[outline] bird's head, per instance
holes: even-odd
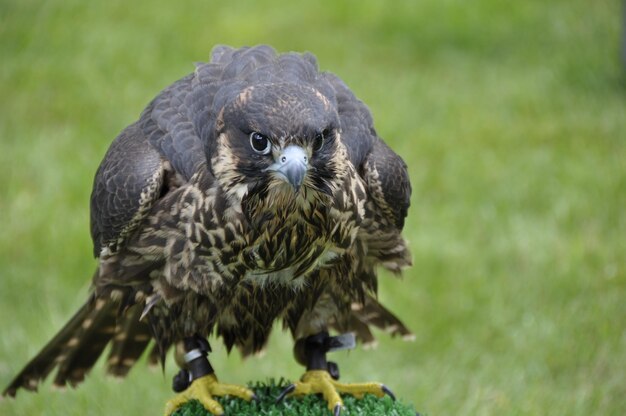
[[[230,199],[241,201],[245,198],[251,198],[266,202],[262,205],[280,205],[298,201],[302,203],[313,198],[329,195],[337,184],[343,152],[339,152],[339,118],[335,102],[330,99],[312,86],[289,83],[274,83],[248,86],[230,95],[216,117],[214,138],[209,147],[211,170]]]

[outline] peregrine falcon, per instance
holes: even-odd
[[[95,176],[91,198],[91,234],[98,263],[88,300],[50,342],[33,358],[2,393],[13,397],[19,388],[34,390],[55,368],[54,384],[74,386],[81,382],[108,345],[106,371],[123,378],[146,349],[151,361],[164,363],[167,350],[174,349],[182,370],[173,378],[177,395],[166,404],[166,415],[193,397],[215,415],[224,413],[215,397],[228,394],[251,400],[255,394],[246,387],[220,383],[209,362],[209,335],[222,340],[229,351],[235,346],[244,356],[263,350],[276,320],[293,335],[295,358],[307,371],[279,397],[322,393],[332,413],[338,415],[344,406],[338,393],[383,395],[392,393],[382,383],[339,384],[337,365],[325,359],[328,352],[374,341],[371,327],[381,328],[393,335],[412,337],[405,325],[377,301],[377,266],[398,273],[412,262],[402,232],[412,190],[406,165],[378,136],[369,110],[335,74],[320,71],[312,53],[278,53],[269,46],[234,48],[220,46],[213,49],[210,62],[197,64],[194,72],[170,85],[152,100],[136,122],[124,129],[110,146]]]

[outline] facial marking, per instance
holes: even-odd
[[[322,101],[325,110],[328,111],[331,109],[331,104],[327,97],[317,90],[313,90],[315,91],[315,95]]]
[[[253,86],[245,88],[238,96],[237,95],[236,102],[241,105],[245,105],[251,100],[253,91],[254,91],[254,87]]]

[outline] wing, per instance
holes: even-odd
[[[107,152],[95,176],[91,200],[91,232],[94,245],[94,255],[98,256],[105,247],[111,252],[117,251],[148,214],[157,200],[187,181],[197,172],[205,167],[204,147],[198,133],[197,123],[207,123],[198,113],[204,114],[197,108],[203,105],[192,92],[193,84],[197,79],[196,74],[191,74],[168,87],[155,98],[144,111],[138,121],[125,129],[114,141]]]
[[[398,231],[402,230],[410,204],[411,188],[407,166],[400,156],[391,150],[382,140],[378,139],[374,143],[364,162],[361,166],[360,172],[366,182],[370,195],[377,207],[391,218]]]
[[[152,147],[137,122],[127,128],[118,136],[109,149],[96,174],[91,199],[91,232],[94,245],[94,255],[98,257],[104,248],[108,248],[111,252],[115,252],[129,234],[133,231],[161,193],[163,186],[164,162],[157,150]]]
[[[399,232],[403,227],[410,203],[411,189],[407,167],[402,158],[390,149],[378,136],[373,126],[373,120],[370,112],[366,105],[355,97],[342,80],[330,73],[324,73],[325,77],[335,89],[338,112],[340,117],[342,133],[341,138],[347,149],[350,160],[366,183],[369,196],[381,212],[390,218]]]

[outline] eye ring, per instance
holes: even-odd
[[[252,148],[257,154],[266,155],[270,153],[272,145],[270,139],[266,136],[260,133],[256,132],[252,132],[249,137],[250,139],[250,144]]]
[[[329,133],[328,129],[324,129],[321,133],[316,134],[316,135],[313,142],[312,150],[315,152],[321,150],[325,142],[325,138],[327,137]]]

